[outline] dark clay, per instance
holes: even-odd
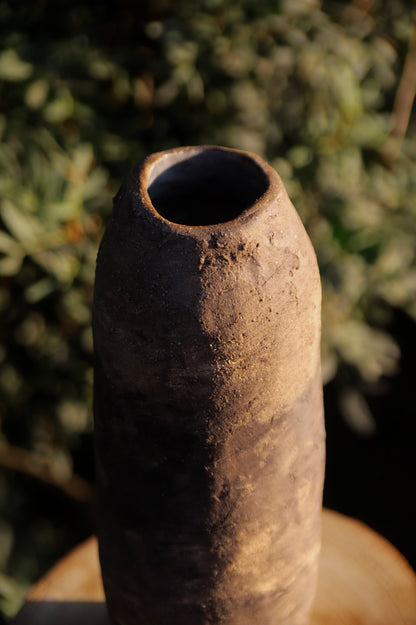
[[[324,463],[324,436],[319,352],[320,334],[320,280],[313,248],[276,172],[256,156],[223,148],[194,146],[152,155],[131,173],[119,192],[98,256],[93,317],[95,353],[95,434],[97,467],[98,531],[102,572],[110,616],[116,625],[307,625],[315,589],[320,541],[320,525]]]

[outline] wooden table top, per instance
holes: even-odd
[[[416,625],[416,575],[404,558],[390,543],[360,522],[331,511],[323,510],[323,539],[318,587],[310,625]],[[106,612],[98,558],[96,537],[92,537],[60,561],[31,591],[23,608],[14,621],[12,625],[110,625]]]

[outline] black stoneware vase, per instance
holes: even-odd
[[[95,355],[95,431],[100,559],[110,618],[116,625],[307,625],[315,590],[320,542],[320,527],[324,465],[324,435],[320,365],[320,278],[313,248],[276,172],[256,155],[210,146],[175,149],[150,156],[132,172],[119,191],[98,255],[93,316]]]

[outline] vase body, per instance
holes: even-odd
[[[94,398],[99,548],[104,584],[111,620],[118,625],[307,625],[315,589],[320,543],[320,525],[324,463],[324,436],[320,363],[320,279],[313,248],[276,172],[256,156],[222,148],[202,147],[173,150],[148,157],[126,180],[119,193],[98,254],[93,319],[95,354],[95,393]]]

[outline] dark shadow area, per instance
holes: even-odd
[[[61,601],[28,601],[13,621],[11,625],[110,625],[105,602]]]
[[[254,204],[268,189],[268,181],[264,172],[252,159],[243,155],[211,148],[200,152],[193,151],[174,153],[161,159],[154,165],[149,182],[148,193],[154,207],[160,215],[174,223],[199,226],[222,223],[235,219]]]
[[[339,381],[335,380],[325,388],[325,400],[327,439],[327,455],[324,505],[362,520],[394,544],[416,570],[415,512],[416,470],[415,442],[416,438],[416,405],[414,400],[415,370],[416,328],[413,321],[403,313],[396,312],[391,332],[398,340],[402,353],[400,374],[388,381],[387,393],[377,395],[367,395],[366,399],[372,411],[376,424],[376,432],[370,437],[361,437],[349,427],[340,415],[339,402]]]

